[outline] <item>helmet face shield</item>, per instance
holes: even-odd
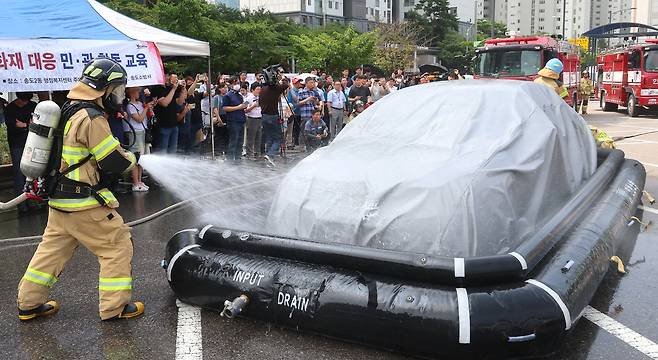
[[[103,100],[103,104],[106,109],[114,111],[118,111],[120,110],[125,98],[125,92],[126,86],[122,84],[113,88],[107,89],[110,90],[106,95]]]

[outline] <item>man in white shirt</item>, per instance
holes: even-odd
[[[346,110],[346,97],[343,91],[341,81],[334,81],[334,89],[329,91],[326,98],[330,113],[330,123],[329,127],[330,137],[332,140],[339,133],[342,128],[344,114]]]
[[[260,147],[262,135],[262,117],[261,108],[259,102],[259,97],[261,88],[259,84],[252,84],[251,93],[248,93],[245,97],[245,102],[247,106],[245,110],[246,116],[246,144],[247,156],[251,157],[253,160],[257,160],[260,153]]]

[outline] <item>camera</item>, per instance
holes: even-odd
[[[263,69],[261,73],[263,77],[263,83],[267,84],[268,85],[276,85],[278,81],[278,75],[284,73],[284,69],[282,68],[280,64],[269,65],[268,67]]]

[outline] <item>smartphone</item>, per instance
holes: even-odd
[[[190,109],[195,109],[196,108],[196,104],[194,103],[190,103],[189,106],[190,104]]]

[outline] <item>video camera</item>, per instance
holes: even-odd
[[[263,80],[264,83],[268,85],[276,85],[278,81],[278,77],[279,75],[284,73],[284,71],[283,66],[282,68],[280,64],[275,64],[267,67],[262,70]]]

